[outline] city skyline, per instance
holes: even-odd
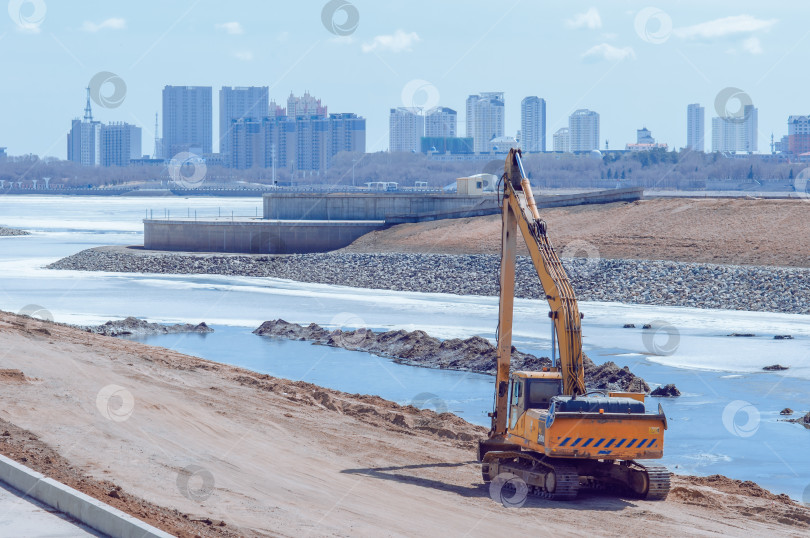
[[[330,32],[321,20],[323,4],[268,9],[261,2],[247,1],[235,7],[189,2],[167,6],[147,1],[138,7],[90,1],[77,7],[48,2],[46,15],[31,28],[20,28],[7,16],[0,24],[0,45],[8,78],[0,102],[0,143],[12,156],[29,153],[65,158],[64,120],[72,117],[88,81],[101,71],[114,74],[126,83],[125,100],[95,110],[100,122],[123,121],[143,127],[144,141],[154,139],[152,118],[161,108],[160,90],[164,85],[269,86],[271,95],[279,99],[290,91],[311,90],[338,112],[354,112],[369,119],[368,152],[388,148],[388,121],[383,112],[395,106],[445,106],[459,111],[458,121],[466,122],[463,102],[471,92],[495,88],[506,94],[505,135],[514,136],[520,125],[519,100],[528,95],[540,95],[548,102],[548,136],[567,124],[567,118],[577,108],[589,108],[602,114],[602,137],[618,148],[633,140],[635,130],[645,124],[673,149],[687,146],[682,111],[689,103],[702,102],[709,117],[715,116],[714,98],[727,86],[744,89],[759,110],[758,147],[765,152],[772,132],[778,139],[787,134],[787,117],[807,113],[810,106],[802,92],[803,73],[795,66],[807,63],[810,50],[797,45],[804,32],[795,6],[762,6],[753,2],[718,2],[700,9],[679,5],[645,16],[646,2],[631,2],[619,8],[579,2],[558,6],[517,5],[507,6],[476,5],[463,10],[439,4],[393,2],[386,8],[355,1],[361,19],[356,30],[346,36]],[[514,76],[502,77],[503,50],[538,50],[536,57],[514,59]],[[450,18],[471,29],[469,40],[449,37],[437,21]],[[669,22],[666,28],[644,23],[644,17]],[[218,104],[215,100],[213,133],[219,133]],[[28,122],[41,126],[37,131],[16,128]],[[423,7],[438,17],[419,17]],[[144,152],[151,153],[151,143],[144,142]],[[444,50],[438,59],[433,51]]]

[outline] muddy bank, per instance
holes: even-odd
[[[111,320],[101,325],[95,326],[80,326],[79,328],[88,332],[101,335],[118,337],[121,336],[140,336],[162,334],[194,333],[203,334],[215,332],[212,328],[208,327],[206,323],[202,322],[196,325],[190,324],[182,324],[168,325],[156,323],[152,323],[132,317],[128,317],[122,320]]]
[[[477,336],[466,339],[439,340],[422,331],[411,332],[400,330],[377,333],[363,327],[349,332],[338,329],[330,331],[316,324],[304,326],[280,320],[273,320],[264,323],[253,333],[262,336],[309,341],[319,344],[372,353],[389,358],[401,363],[415,366],[465,371],[495,375],[497,362],[496,349],[488,340]],[[621,368],[611,361],[598,366],[585,355],[585,376],[588,389],[598,389],[650,393],[650,387],[643,379],[633,374],[627,367]],[[539,357],[518,351],[513,345],[512,350],[512,370],[536,370],[551,366],[551,360],[547,357]]]

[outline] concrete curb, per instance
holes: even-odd
[[[169,534],[143,522],[119,510],[24,466],[0,454],[0,481],[1,481],[46,505],[64,513],[96,531],[118,538],[173,538]]]

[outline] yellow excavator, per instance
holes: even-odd
[[[587,391],[585,383],[580,314],[572,286],[546,232],[546,223],[541,219],[522,163],[520,150],[512,149],[507,156],[502,184],[502,251],[501,256],[499,322],[497,333],[497,372],[492,426],[487,439],[479,442],[478,455],[484,480],[488,483],[504,472],[524,480],[530,493],[549,499],[570,500],[575,498],[580,488],[615,489],[646,499],[665,499],[670,489],[670,474],[664,466],[650,466],[636,460],[660,459],[663,455],[664,432],[667,428],[667,419],[659,403],[657,413],[647,413],[644,393]],[[510,372],[517,237],[518,229],[523,236],[549,305],[552,324],[552,365],[538,372],[520,371]]]

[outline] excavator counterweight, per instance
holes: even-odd
[[[635,460],[661,458],[667,421],[660,404],[656,413],[647,413],[644,393],[588,393],[585,382],[580,314],[572,285],[547,235],[547,224],[541,219],[531,187],[523,167],[520,150],[511,149],[506,159],[503,180],[502,242],[495,396],[492,424],[488,439],[479,442],[478,456],[485,482],[506,471],[522,478],[530,491],[543,497],[560,500],[574,499],[581,486],[616,487],[648,499],[664,499],[669,491],[669,474],[664,467],[645,465]],[[524,239],[550,308],[549,314],[552,324],[552,366],[540,372],[510,371],[515,283],[515,266],[518,229]]]

